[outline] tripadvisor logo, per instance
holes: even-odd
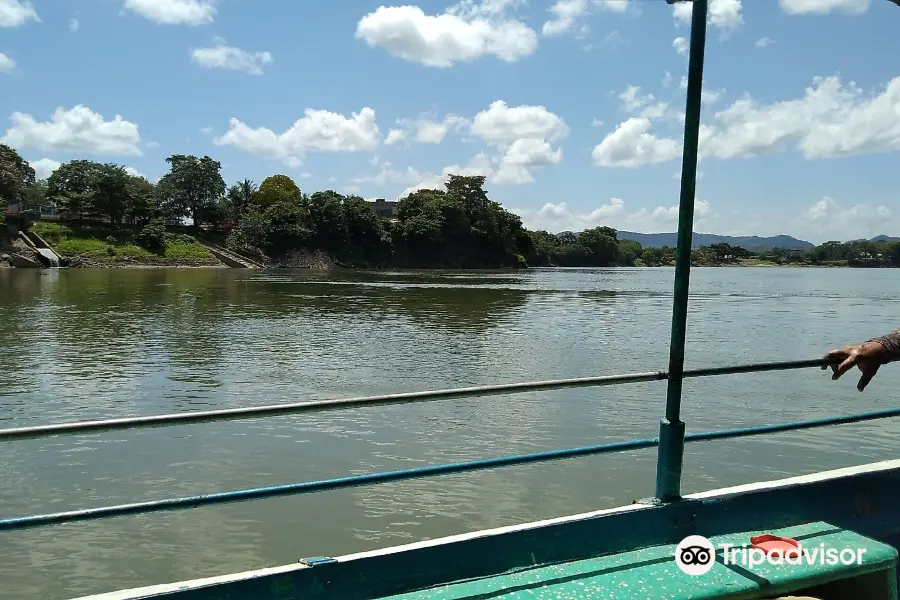
[[[767,563],[771,565],[852,565],[861,565],[866,548],[826,548],[824,544],[813,546],[796,545],[797,547],[786,551],[778,549],[767,552],[760,548],[722,544],[715,546],[706,537],[694,535],[684,538],[675,548],[675,562],[684,573],[695,576],[705,574],[712,569],[716,561],[716,549],[721,551],[723,565],[740,565],[751,568]]]
[[[689,575],[703,575],[710,571],[715,563],[715,548],[711,542],[705,537],[697,535],[693,535],[685,538],[676,546],[675,553],[675,560],[678,567],[685,573]]]

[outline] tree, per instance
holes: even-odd
[[[130,191],[130,176],[123,167],[110,163],[101,166],[95,171],[91,185],[91,205],[93,210],[108,217],[111,224],[121,224],[131,203],[129,199]]]
[[[0,144],[0,198],[8,203],[16,203],[21,202],[24,191],[26,187],[35,183],[35,172],[28,162],[21,157],[16,150],[4,144]],[[5,207],[1,214],[5,214]]]
[[[221,174],[221,164],[207,156],[201,158],[191,155],[173,155],[165,160],[170,164],[170,172],[162,177],[157,186],[162,202],[162,207],[169,216],[178,218],[191,217],[195,228],[199,228],[203,221],[203,215],[212,210],[218,200],[225,192],[225,184]]]
[[[250,206],[258,189],[255,183],[249,179],[246,179],[233,185],[229,188],[226,196],[230,206],[230,213],[229,217],[233,222],[238,222]]]
[[[316,192],[309,197],[307,203],[310,219],[310,225],[314,243],[317,247],[334,252],[339,252],[345,249],[348,242],[348,229],[343,206],[343,197],[336,192],[330,190],[322,192]]]
[[[133,224],[146,225],[156,216],[158,209],[156,199],[155,186],[149,181],[143,177],[129,175],[127,183],[127,199],[126,212],[125,216],[126,220]]]
[[[277,174],[266,178],[260,186],[254,197],[254,201],[260,208],[264,210],[279,202],[292,202],[299,203],[302,199],[302,195],[301,191],[294,181],[290,177],[281,174]]]
[[[462,203],[467,216],[473,221],[477,220],[483,216],[490,202],[483,186],[486,180],[486,176],[473,176],[449,175],[445,185],[448,195],[453,196]]]
[[[577,244],[589,249],[591,252],[590,266],[606,266],[615,265],[619,257],[619,249],[616,238],[617,233],[614,229],[607,227],[598,227],[586,230],[579,234],[577,240]]]
[[[94,212],[92,201],[96,177],[103,165],[92,161],[84,160],[73,160],[63,164],[51,173],[47,181],[49,198],[56,203],[63,212],[80,219]]]

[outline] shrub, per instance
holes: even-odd
[[[164,250],[166,247],[166,232],[163,223],[159,220],[153,220],[141,229],[135,237],[136,241],[143,247],[149,250]]]

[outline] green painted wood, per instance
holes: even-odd
[[[868,600],[897,600],[895,569],[899,553],[895,548],[824,522],[812,523],[770,531],[743,532],[710,538],[714,544],[728,543],[738,546],[748,546],[750,537],[765,532],[794,538],[810,549],[821,546],[841,550],[847,548],[866,549],[860,564],[847,565],[820,563],[793,565],[764,563],[751,568],[740,565],[724,565],[722,551],[717,552],[716,565],[707,574],[694,576],[683,573],[674,561],[675,544],[663,545],[612,555],[510,572],[501,575],[436,587],[388,597],[392,600],[460,600],[469,599],[540,600],[641,598],[660,600],[756,599],[797,592],[843,580],[857,578],[852,585],[868,587]]]

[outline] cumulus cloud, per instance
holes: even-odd
[[[29,161],[30,166],[34,169],[36,179],[40,180],[48,178],[50,174],[61,166],[61,162],[46,158],[33,161]]]
[[[183,24],[196,26],[213,22],[216,12],[216,0],[125,0],[123,8],[156,23],[168,25]]]
[[[709,0],[707,24],[718,28],[726,34],[740,27],[744,22],[742,11],[742,0]],[[673,14],[677,23],[690,23],[692,14],[693,2],[680,2],[673,5]]]
[[[761,49],[766,48],[774,44],[774,40],[767,37],[763,37],[755,42],[755,47]]]
[[[24,0],[0,0],[0,27],[7,28],[12,28],[21,26],[30,21],[40,22],[40,19],[31,2]]]
[[[10,117],[12,125],[0,141],[16,148],[32,148],[44,151],[76,152],[105,155],[140,155],[140,137],[137,125],[123,119],[120,115],[116,115],[112,121],[105,121],[103,116],[82,105],[78,105],[70,109],[60,107],[55,110],[49,121],[39,122],[31,115],[15,111]]]
[[[10,57],[3,53],[0,53],[0,73],[9,74],[15,70],[17,65],[15,61]]]
[[[494,179],[495,183],[510,184],[525,184],[534,181],[530,169],[559,163],[562,158],[562,149],[552,147],[551,143],[566,137],[570,131],[564,120],[543,106],[534,106],[526,105],[511,107],[499,100],[492,103],[487,109],[480,112],[473,118],[470,130],[472,134],[503,153],[496,161],[498,166]]]
[[[878,94],[867,94],[852,82],[845,87],[837,76],[815,78],[802,97],[798,99],[765,104],[746,96],[713,116],[711,125],[702,125],[700,134],[701,154],[723,158],[755,156],[784,151],[793,146],[809,159],[815,159],[849,155],[881,153],[900,149],[900,77],[895,78]]]
[[[454,114],[448,114],[443,119],[437,120],[434,115],[424,114],[415,119],[398,119],[397,124],[401,127],[390,129],[385,141],[386,146],[408,139],[419,143],[436,144],[441,143],[451,131],[460,132],[469,125],[468,119]]]
[[[649,118],[633,117],[618,125],[614,131],[606,136],[592,151],[592,157],[595,165],[606,167],[624,167],[629,168],[643,165],[669,162],[681,153],[681,143],[676,139],[661,137],[649,132],[652,122]]]
[[[624,200],[617,198],[610,198],[608,202],[597,207],[580,211],[571,209],[565,202],[544,204],[540,209],[510,209],[521,217],[525,226],[533,230],[544,230],[556,233],[567,231],[577,232],[599,226],[610,226],[618,229],[650,233],[674,231],[677,227],[678,213],[678,206],[658,206],[651,209],[643,208],[633,212],[628,211]],[[714,214],[708,202],[698,199],[695,203],[695,224],[703,225]]]
[[[844,86],[837,76],[815,78],[800,98],[765,104],[746,95],[726,108],[704,119],[700,131],[700,156],[724,159],[759,156],[796,149],[809,160],[860,154],[884,153],[900,149],[900,77],[891,80],[885,88],[875,93],[867,93],[853,83]],[[593,149],[594,164],[610,167],[629,167],[666,162],[681,153],[681,140],[650,132],[653,120],[640,114],[621,123]],[[719,99],[721,92],[710,91],[703,99],[707,104]]]
[[[880,234],[894,232],[900,229],[900,217],[886,206],[861,203],[842,205],[830,197],[826,196],[801,213],[792,228],[802,235],[807,235],[820,242],[831,240],[848,241],[852,239],[870,238]]]
[[[210,47],[193,49],[191,53],[192,60],[199,65],[211,69],[235,70],[254,75],[263,75],[263,66],[270,65],[273,61],[271,53],[267,51],[261,51],[249,52],[239,48],[227,45],[223,38],[214,38],[214,45]]]
[[[489,177],[495,173],[491,158],[484,153],[480,153],[475,156],[465,165],[455,164],[444,167],[440,173],[422,173],[419,183],[407,187],[397,198],[402,198],[417,190],[424,189],[432,189],[445,190],[445,182],[450,174],[468,176],[482,176]]]
[[[228,132],[212,140],[215,145],[236,147],[255,155],[280,159],[293,168],[301,167],[303,156],[309,152],[351,152],[374,151],[380,143],[381,135],[376,123],[375,112],[371,107],[365,107],[358,113],[354,113],[349,117],[325,110],[306,109],[303,116],[284,132],[279,134],[265,127],[252,128],[236,118],[230,119]]]
[[[674,39],[672,45],[676,52],[678,54],[682,56],[688,56],[689,50],[689,41],[686,37],[680,36]]]
[[[629,0],[558,0],[550,8],[553,18],[545,22],[542,27],[541,34],[548,37],[556,36],[569,31],[576,30],[583,34],[588,28],[582,22],[594,8],[621,13],[628,11]]]
[[[522,22],[508,15],[509,10],[515,2],[511,0],[484,0],[480,3],[464,0],[441,14],[429,15],[417,6],[382,6],[362,18],[357,24],[356,37],[372,47],[381,47],[393,56],[430,67],[445,68],[459,62],[470,62],[488,54],[507,62],[514,62],[534,52],[537,46],[537,33]]]

